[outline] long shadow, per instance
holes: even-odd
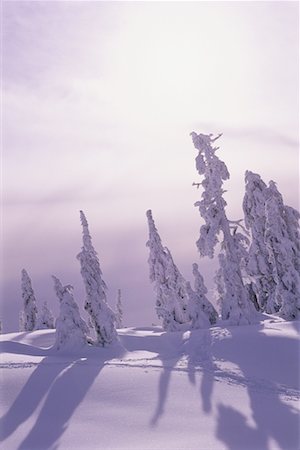
[[[228,449],[233,450],[268,450],[267,437],[261,430],[250,427],[247,423],[245,416],[235,409],[229,406],[221,405],[218,406],[218,418],[217,435],[218,439],[224,442]]]
[[[177,363],[181,356],[180,345],[182,342],[182,337],[183,333],[179,332],[170,334],[166,333],[160,336],[159,337],[160,341],[160,345],[158,345],[158,349],[160,349],[160,353],[159,353],[157,358],[161,360],[162,364],[162,371],[159,378],[158,397],[157,405],[150,422],[151,427],[157,426],[160,419],[164,412],[167,399],[172,372]]]
[[[68,422],[83,399],[96,378],[106,363],[105,362],[94,359],[86,359],[85,361],[77,360],[55,380],[50,389],[42,409],[34,426],[18,448],[18,450],[42,450],[58,448],[59,444],[59,439],[68,427]]]
[[[185,347],[185,351],[188,357],[188,364],[187,368],[188,372],[188,376],[190,383],[196,385],[196,374],[199,370],[201,374],[200,393],[202,404],[202,409],[208,415],[211,411],[211,399],[213,390],[215,366],[214,366],[212,354],[212,348],[211,329],[205,329],[203,330],[191,331],[189,340]]]
[[[219,418],[217,430],[218,438],[223,441],[230,450],[240,450],[258,448],[263,450],[268,448],[268,440],[273,439],[279,447],[285,450],[296,450],[299,446],[300,441],[298,416],[292,407],[280,399],[279,393],[295,399],[295,394],[299,389],[299,346],[297,340],[287,337],[274,336],[270,337],[260,332],[260,327],[256,326],[257,334],[248,339],[246,329],[231,328],[232,339],[240,344],[241,352],[227,339],[220,342],[213,352],[215,356],[224,358],[238,365],[242,372],[244,383],[247,387],[252,413],[257,428],[251,428],[245,423],[244,416],[234,408],[223,405],[219,406]],[[249,441],[256,444],[252,446],[245,443]],[[258,378],[259,373],[264,375],[264,379]],[[256,365],[259,360],[259,369]]]
[[[70,365],[70,362],[60,361],[62,362],[53,362],[51,357],[46,357],[37,367],[28,380],[12,405],[5,415],[0,420],[0,440],[3,441],[8,437],[24,422],[31,416],[47,393],[54,380],[58,377],[60,373]],[[24,351],[23,347],[20,348]]]

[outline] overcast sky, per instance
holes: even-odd
[[[261,174],[265,181],[276,180],[286,203],[298,208],[298,2],[93,2],[3,1],[3,81],[2,118],[3,140],[2,151],[3,173],[3,253],[2,318],[6,329],[17,329],[18,312],[22,306],[20,288],[20,273],[23,266],[29,272],[39,304],[47,299],[56,313],[57,307],[50,274],[57,275],[64,284],[74,284],[76,301],[83,306],[84,293],[76,258],[81,246],[79,209],[83,209],[89,222],[94,245],[98,252],[110,303],[114,306],[117,288],[123,291],[124,319],[126,325],[148,325],[157,321],[154,310],[155,299],[148,277],[146,240],[148,234],[145,211],[151,209],[164,244],[169,247],[177,264],[187,278],[191,279],[191,264],[197,260],[210,288],[213,268],[210,260],[199,260],[195,244],[202,222],[194,203],[202,193],[191,185],[198,180],[194,159],[196,155],[189,135],[191,131],[224,134],[220,141],[219,155],[227,164],[232,179],[226,184],[229,216],[234,219],[242,218],[241,202],[244,189],[244,171],[248,169]]]

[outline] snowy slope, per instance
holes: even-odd
[[[2,416],[0,425],[2,445],[6,450],[78,449],[117,450],[217,450],[221,449],[240,450],[299,450],[299,323],[270,319],[259,325],[232,327],[226,326],[191,332],[164,333],[160,328],[132,328],[119,330],[120,343],[109,349],[87,347],[77,354],[59,356],[48,349],[54,341],[54,331],[50,330],[2,335],[1,380],[1,402]]]

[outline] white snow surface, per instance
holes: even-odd
[[[159,327],[118,329],[119,341],[109,348],[87,346],[72,354],[55,352],[51,347],[55,339],[55,329],[1,335],[1,434],[2,448],[9,450],[41,450],[46,449],[79,450],[246,450],[299,450],[299,321],[286,322],[274,316],[270,316],[259,324],[244,326],[228,326],[224,323],[209,329],[184,332],[165,332]]]

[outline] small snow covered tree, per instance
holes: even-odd
[[[84,214],[81,210],[80,212],[81,223],[83,228],[83,244],[81,252],[77,256],[81,266],[81,274],[85,285],[86,295],[85,309],[90,316],[90,320],[95,330],[97,338],[97,343],[103,346],[107,346],[117,339],[117,335],[115,326],[116,318],[114,313],[107,303],[106,294],[106,286],[102,278],[102,273],[99,262],[98,256],[92,244],[92,242],[88,227],[88,223]]]
[[[297,236],[297,232],[296,220],[297,214],[284,206],[282,197],[275,184],[272,180],[269,184],[269,197],[266,202],[265,206],[266,216],[266,222],[265,241],[269,255],[269,260],[272,266],[273,275],[276,285],[275,296],[277,305],[280,309],[278,314],[287,320],[291,320],[299,318],[300,314],[300,286],[299,261],[297,261],[297,243],[295,243],[293,237]],[[294,217],[291,221],[291,213]]]
[[[116,328],[122,328],[123,326],[123,310],[121,298],[121,289],[118,289],[117,293],[116,314]]]
[[[215,247],[219,241],[221,245],[221,253],[219,256],[220,267],[218,276],[222,278],[222,296],[220,300],[222,318],[229,321],[230,324],[249,324],[255,320],[255,311],[253,306],[249,299],[248,291],[244,285],[240,264],[239,256],[240,236],[236,237],[232,236],[236,229],[236,224],[233,228],[233,234],[231,227],[232,222],[228,220],[225,210],[226,202],[223,197],[224,191],[222,186],[224,181],[229,178],[229,173],[225,163],[218,158],[216,154],[218,147],[211,146],[221,135],[214,138],[210,135],[198,134],[192,132],[191,134],[195,148],[199,151],[196,160],[196,167],[200,175],[204,177],[203,181],[199,184],[204,188],[201,200],[194,205],[199,207],[200,214],[206,223],[200,227],[200,237],[197,242],[197,246],[201,256],[207,256],[213,259]]]
[[[174,262],[170,252],[167,248],[163,246],[152,216],[151,209],[146,212],[149,229],[149,239],[146,244],[150,251],[148,262],[150,270],[150,279],[154,284],[154,288],[156,295],[156,310],[158,318],[162,319],[163,328],[168,331],[177,331],[182,329],[182,324],[189,322],[188,307],[189,298],[186,289],[186,281],[181,274]]]
[[[22,281],[21,285],[22,295],[24,307],[23,311],[24,313],[24,331],[31,331],[35,330],[36,326],[37,318],[37,310],[36,301],[30,278],[28,274],[24,268],[22,271]]]
[[[250,230],[252,238],[246,264],[246,270],[250,279],[254,284],[253,286],[260,309],[270,314],[278,312],[278,306],[275,297],[276,284],[274,279],[272,266],[269,260],[269,254],[265,242],[266,220],[265,205],[269,195],[269,190],[259,175],[246,170],[245,179],[245,193],[243,201],[243,207],[246,227]]]
[[[45,301],[42,306],[42,308],[38,315],[37,325],[37,329],[53,329],[55,328],[54,321],[54,317],[51,311],[48,306],[47,302]]]
[[[191,319],[191,329],[196,329],[207,328],[211,325],[207,314],[203,311],[202,307],[203,305],[199,296],[191,287],[190,282],[187,282],[186,287],[187,293],[189,297],[188,312]]]
[[[204,283],[204,280],[198,269],[198,264],[194,263],[193,265],[194,285],[194,289],[197,300],[197,304],[200,309],[207,317],[211,325],[215,324],[218,318],[218,314],[211,302],[207,299],[206,295],[208,291]]]
[[[87,343],[87,338],[88,328],[85,322],[80,315],[78,306],[73,297],[73,288],[71,285],[63,286],[59,279],[53,276],[55,292],[60,302],[60,310],[59,315],[56,321],[56,329],[54,349],[59,350],[70,350],[75,351]]]
[[[25,314],[23,310],[22,309],[19,313],[19,330],[20,332],[24,332],[25,330]]]

